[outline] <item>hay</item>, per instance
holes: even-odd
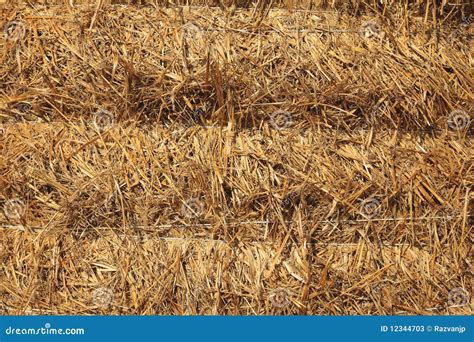
[[[0,298],[5,314],[467,314],[472,313],[473,132],[471,120],[473,104],[472,31],[466,18],[468,6],[430,8],[421,1],[386,9],[353,1],[360,13],[302,2],[299,11],[289,2],[276,2],[272,8],[261,0],[256,6],[204,7],[117,6],[108,4],[49,6],[9,3],[1,9],[2,27],[15,20],[0,44],[0,150],[0,241]]]

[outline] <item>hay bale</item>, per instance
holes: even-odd
[[[105,2],[89,5],[74,1],[73,6],[20,5],[11,1],[1,8],[4,36],[0,43],[0,150],[0,256],[3,260],[0,276],[0,296],[4,313],[23,314],[460,314],[472,314],[472,221],[473,209],[472,80],[470,26],[453,15],[462,16],[467,4],[448,14],[446,5],[422,10],[423,16],[416,15],[425,1],[413,1],[409,7],[369,8],[354,1],[358,15],[307,1],[294,9],[290,1],[253,3],[237,2],[205,7],[147,6],[120,6]]]

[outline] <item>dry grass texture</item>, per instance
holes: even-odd
[[[409,7],[361,12],[357,17],[344,12],[268,10],[268,4],[259,1],[260,6],[232,11],[215,8],[169,8],[122,6],[5,6],[0,10],[2,27],[14,19],[18,22],[0,42],[0,205],[4,208],[0,215],[0,308],[8,314],[472,314],[474,149],[472,144],[473,74],[471,18],[460,20],[443,7],[444,17],[406,15]]]

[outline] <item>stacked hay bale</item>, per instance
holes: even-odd
[[[472,105],[471,30],[465,19],[447,18],[442,26],[435,18],[444,8],[424,9],[425,16],[415,17],[407,6],[371,10],[361,6],[359,16],[318,9],[299,11],[267,7],[265,2],[230,12],[212,7],[115,6],[105,3],[68,6],[20,5],[11,3],[1,9],[4,31],[1,47],[0,150],[1,255],[0,290],[5,313],[223,314],[388,314],[469,313],[472,288]]]

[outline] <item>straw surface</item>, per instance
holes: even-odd
[[[0,207],[0,308],[3,314],[253,314],[472,314],[473,230],[473,91],[472,28],[468,5],[433,5],[432,1],[410,1],[388,7],[354,1],[346,7],[333,3],[278,1],[207,3],[195,1],[192,7],[156,1],[146,6],[57,2],[48,6],[10,1],[0,9],[1,26],[8,28],[0,42]]]

